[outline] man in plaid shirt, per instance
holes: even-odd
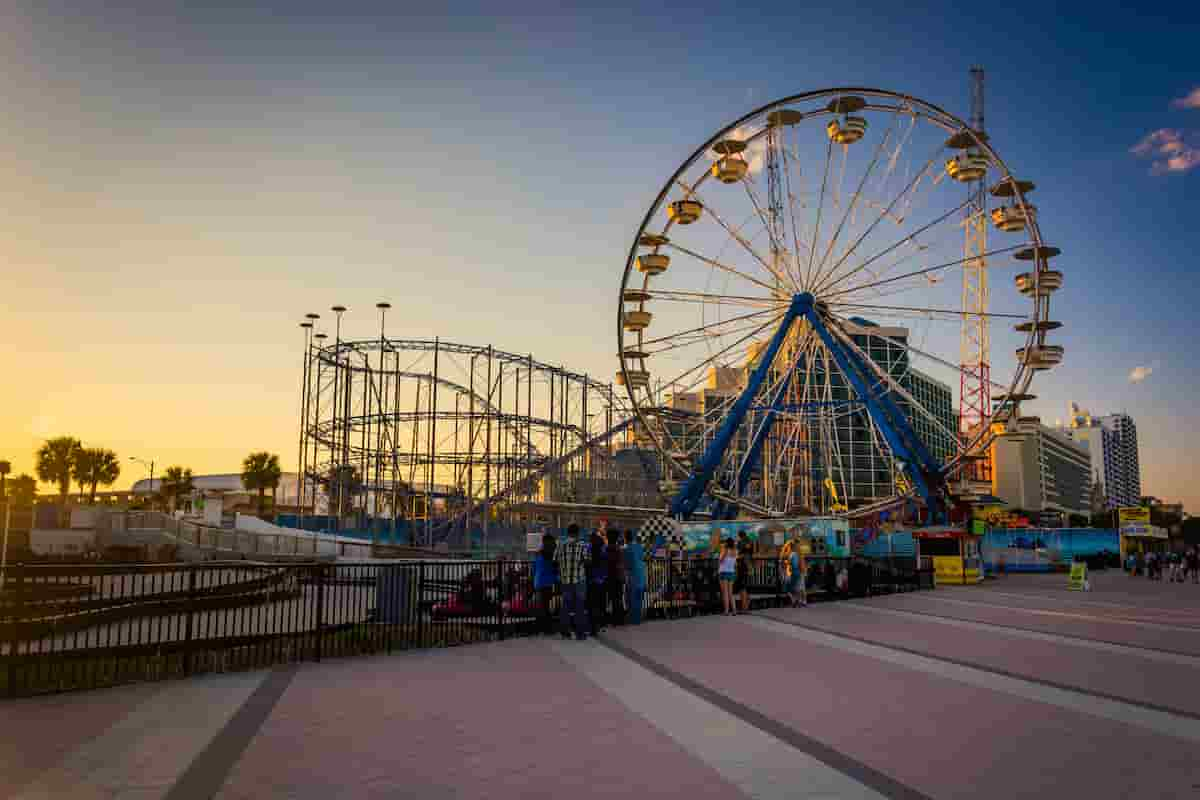
[[[561,582],[562,602],[560,617],[561,634],[565,639],[570,637],[571,621],[573,615],[575,636],[580,640],[585,639],[588,626],[588,621],[585,601],[587,588],[586,563],[588,556],[588,546],[580,540],[580,530],[578,525],[572,523],[567,529],[567,541],[558,547],[555,556]]]

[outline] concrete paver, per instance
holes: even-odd
[[[1104,619],[1096,615],[1085,617],[1052,609],[1022,609],[1011,604],[996,604],[970,599],[966,592],[937,592],[909,593],[876,598],[872,600],[886,607],[919,612],[926,612],[960,619],[1020,627],[1053,633],[1196,655],[1200,655],[1200,631],[1161,627],[1124,620]]]
[[[545,640],[521,640],[400,656],[330,662],[305,668],[296,675],[271,716],[233,770],[219,798],[308,797],[541,798],[667,795],[692,798],[737,798],[743,794],[711,768],[565,663]]]
[[[910,617],[876,613],[877,604],[864,602],[809,607],[802,610],[782,609],[765,612],[765,616],[777,618],[839,634],[846,634],[883,645],[894,646],[948,659],[1140,703],[1184,710],[1200,716],[1200,693],[1194,690],[1200,667],[1200,657],[1165,662],[1127,653],[1107,653],[1100,660],[1071,640],[1035,641],[1010,633],[955,627]]]
[[[1200,783],[1200,762],[1194,757],[1195,743],[997,692],[966,685],[868,658],[848,656],[834,649],[793,640],[759,629],[739,619],[717,618],[620,633],[615,638],[635,650],[835,748],[933,797],[1010,798],[1014,796],[1051,796],[1070,786],[1074,796],[1125,797],[1149,793],[1155,796],[1190,796],[1192,784]]]
[[[0,796],[154,799],[217,795],[222,798],[417,796],[421,798],[655,796],[739,798],[1095,796],[1196,797],[1200,787],[1200,694],[1194,690],[1200,662],[1200,586],[1154,583],[1110,571],[1093,575],[1093,593],[1067,593],[1064,576],[1011,576],[988,584],[767,612],[747,618],[711,617],[610,630],[605,643],[528,639],[431,651],[300,664],[294,673],[239,673],[0,703]]]

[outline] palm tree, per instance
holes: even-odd
[[[23,508],[32,506],[37,492],[37,482],[33,477],[27,474],[21,474],[14,478],[8,485],[9,496],[14,506]]]
[[[102,448],[83,448],[78,452],[74,469],[74,478],[81,488],[89,488],[89,504],[94,504],[97,485],[111,486],[120,476],[120,463],[114,451]]]
[[[275,500],[275,494],[281,479],[281,470],[278,455],[263,451],[249,454],[243,461],[241,478],[244,487],[248,490],[258,490],[258,516],[262,516],[264,512],[264,491],[269,487],[272,491],[273,505]]]
[[[185,494],[189,494],[193,489],[193,474],[191,469],[176,465],[167,468],[160,479],[160,491],[164,497],[170,500],[170,512],[174,513],[179,497]]]
[[[80,441],[74,437],[64,436],[47,440],[36,452],[36,475],[41,481],[58,485],[60,497],[60,520],[65,511],[76,455],[81,446]]]
[[[358,469],[352,465],[342,464],[330,468],[328,476],[327,491],[329,499],[329,513],[336,516],[351,510],[355,499],[363,490],[363,482]]]
[[[6,460],[0,460],[0,499],[3,499],[7,497],[6,490],[6,483],[7,475],[11,473],[11,463]]]
[[[93,469],[94,453],[91,449],[80,447],[75,453],[72,468],[72,476],[79,488],[79,502],[82,504],[87,484],[88,476]]]

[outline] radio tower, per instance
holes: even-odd
[[[966,208],[960,351],[961,375],[959,433],[965,444],[989,417],[991,404],[990,389],[990,337],[987,316],[989,293],[986,261],[987,209],[987,175],[969,185],[970,198]],[[970,125],[981,140],[986,138],[984,126],[984,72],[981,66],[973,66],[970,70],[971,99],[970,104]],[[980,460],[971,465],[967,476],[977,481],[991,481],[990,460]]]

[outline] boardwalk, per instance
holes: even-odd
[[[314,664],[0,703],[0,796],[19,798],[298,798],[361,797],[484,798],[682,797],[686,798],[969,797],[1199,797],[1200,789],[1200,586],[1154,583],[1110,572],[1096,575],[1090,595],[1067,593],[1064,576],[1014,576],[985,585],[764,612],[737,618],[710,617],[612,630],[595,642],[531,639]]]

